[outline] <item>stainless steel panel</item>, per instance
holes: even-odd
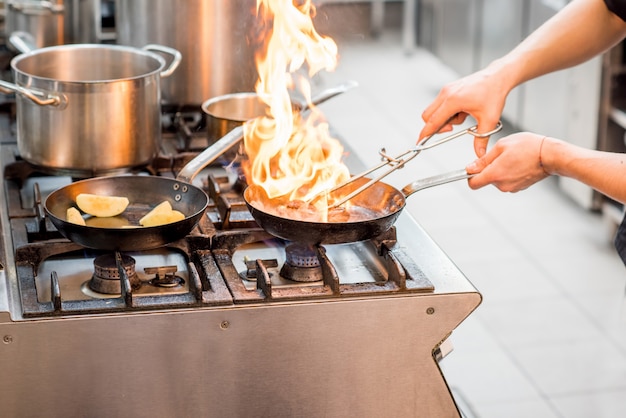
[[[565,71],[558,71],[527,82],[524,87],[524,97],[520,125],[522,129],[538,132],[543,134],[560,138],[565,138],[567,118],[566,111],[568,104],[568,89]],[[566,5],[567,1],[563,0],[530,0],[528,33],[532,32]]]
[[[482,15],[480,20],[478,62],[478,68],[483,68],[496,59],[505,55],[521,42],[526,34],[528,0],[483,0]],[[512,124],[517,125],[520,119],[520,109],[524,86],[519,86],[509,94],[503,113],[503,117]]]
[[[480,294],[468,293],[295,304],[287,304],[147,314],[73,318],[0,324],[2,371],[0,375],[0,401],[4,416],[19,417],[45,416],[58,417],[82,415],[93,417],[164,417],[181,416],[226,417],[287,417],[304,416],[347,417],[455,417],[459,414],[432,352],[480,302]]]
[[[479,48],[478,39],[480,23],[479,22],[482,5],[482,0],[440,0],[435,10],[435,53],[440,59],[460,76],[466,75],[478,69],[478,52]]]

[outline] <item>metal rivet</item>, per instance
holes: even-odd
[[[178,183],[176,183],[173,185],[173,189],[175,190],[179,190],[180,186]]]
[[[13,342],[13,338],[12,335],[4,335],[3,338],[3,343],[8,344],[12,343]]]
[[[429,307],[428,309],[427,307],[426,313],[429,315],[431,315],[435,313],[435,309],[433,307]]]
[[[224,330],[230,327],[228,326],[230,325],[228,321],[222,321],[220,324],[220,328]]]

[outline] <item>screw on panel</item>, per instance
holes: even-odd
[[[435,309],[433,307],[429,307],[428,309],[427,307],[426,313],[429,315],[431,315],[435,313]]]
[[[228,327],[229,329],[229,325],[230,325],[228,321],[222,321],[220,325],[220,328],[223,330],[227,329]]]
[[[13,342],[13,338],[12,335],[4,335],[3,338],[3,343],[8,344],[12,343]]]

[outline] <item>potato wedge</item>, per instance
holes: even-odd
[[[85,221],[80,212],[75,207],[71,207],[67,209],[66,214],[66,221],[72,223],[79,225],[86,225]]]
[[[145,227],[157,226],[179,221],[185,219],[185,215],[179,211],[172,209],[171,205],[167,200],[158,205],[139,220],[139,224]]]
[[[167,224],[183,220],[186,217],[181,212],[174,210],[170,212],[161,212],[140,221],[140,224],[145,227],[164,225]]]
[[[149,213],[150,214],[165,213],[171,212],[173,209],[169,201],[163,201],[152,209]]]
[[[76,196],[76,203],[79,209],[90,215],[100,217],[111,217],[119,215],[126,209],[129,204],[129,198],[117,196],[108,196],[83,193]]]
[[[97,217],[93,216],[86,219],[85,222],[87,226],[101,228],[123,228],[131,224],[130,223],[129,220],[121,216],[107,217]]]

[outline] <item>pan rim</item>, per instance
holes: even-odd
[[[394,210],[376,217],[358,220],[340,221],[335,221],[325,222],[295,219],[282,216],[276,214],[262,209],[252,203],[248,197],[250,187],[247,187],[244,191],[243,196],[244,200],[249,207],[269,217],[272,217],[279,220],[283,220],[291,222],[296,222],[311,227],[317,226],[340,225],[363,225],[364,223],[373,222],[386,218],[403,210],[406,206],[406,198],[402,192],[389,184],[384,182],[377,182],[387,188],[394,190],[397,197],[401,198],[401,204],[397,204]]]
[[[185,214],[185,219],[162,225],[149,226],[133,225],[122,227],[103,227],[77,224],[71,223],[72,227],[74,227],[95,232],[100,231],[106,232],[115,231],[122,233],[131,232],[137,230],[147,231],[159,229],[164,226],[175,226],[200,215],[205,212],[209,204],[209,197],[203,189],[190,183],[181,180],[150,175],[130,175],[124,175],[97,177],[75,181],[67,185],[56,189],[47,196],[43,203],[44,209],[47,215],[61,223],[69,225],[69,221],[55,213],[51,210],[48,203],[51,198],[65,190],[69,187],[79,187],[84,184],[97,183],[107,181],[113,181],[116,179],[137,179],[137,181],[154,181],[165,182],[169,182],[173,184],[179,183],[191,188],[205,196],[205,201],[200,209],[191,214]]]

